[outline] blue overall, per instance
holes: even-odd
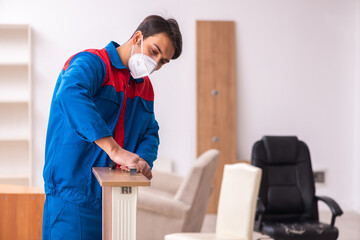
[[[43,239],[101,239],[101,215],[102,194],[101,187],[92,173],[92,167],[108,167],[111,161],[107,154],[93,142],[102,137],[113,136],[119,145],[129,151],[137,154],[148,162],[151,168],[157,156],[159,141],[158,132],[159,128],[154,115],[154,92],[149,78],[133,79],[128,70],[123,64],[116,49],[120,45],[111,41],[103,50],[89,49],[74,55],[67,61],[58,78],[52,100],[46,140],[45,157],[45,164],[43,173],[46,197],[43,220]]]

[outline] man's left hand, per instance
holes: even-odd
[[[150,180],[152,179],[152,173],[150,167],[146,161],[147,160],[143,160],[145,159],[140,158],[138,164],[138,166],[137,171],[140,172],[146,177]],[[120,165],[120,169],[125,171],[128,172],[130,171],[128,167],[123,165]]]
[[[146,177],[150,180],[152,179],[152,173],[149,165],[148,164],[144,159],[140,158],[138,163],[139,169],[140,167],[139,172],[140,172]]]

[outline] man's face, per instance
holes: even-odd
[[[143,42],[143,53],[148,56],[150,57],[157,62],[157,66],[155,70],[159,70],[164,64],[168,63],[175,53],[175,49],[169,37],[164,33],[160,33],[146,38]],[[141,37],[140,37],[136,45],[138,46],[134,48],[134,53],[141,53]]]

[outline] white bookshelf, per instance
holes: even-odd
[[[0,184],[12,184],[30,186],[32,185],[32,160],[31,105],[31,35],[30,25],[20,24],[0,24]]]

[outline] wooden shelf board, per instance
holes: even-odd
[[[28,29],[30,25],[28,24],[16,24],[10,23],[6,24],[7,23],[3,24],[0,24],[0,30],[28,30]]]
[[[4,62],[0,60],[0,66],[28,66],[29,64],[29,60],[28,62],[24,61],[14,62],[16,61],[12,62]]]
[[[150,180],[147,179],[142,173],[138,173],[134,176],[130,176],[130,173],[119,169],[113,170],[109,170],[109,168],[107,167],[94,167],[93,166],[92,171],[101,186],[111,186],[115,187],[124,186],[150,186]]]
[[[0,143],[6,141],[30,141],[30,137],[26,136],[8,137],[0,136]]]
[[[1,99],[1,96],[0,98],[0,104],[11,103],[28,103],[29,101],[29,99]]]
[[[30,179],[30,178],[29,174],[22,174],[14,175],[16,174],[12,175],[1,175],[0,173],[0,180],[3,179]]]
[[[0,184],[0,193],[4,194],[44,194],[44,189],[40,188],[29,187],[16,185],[2,184]]]

